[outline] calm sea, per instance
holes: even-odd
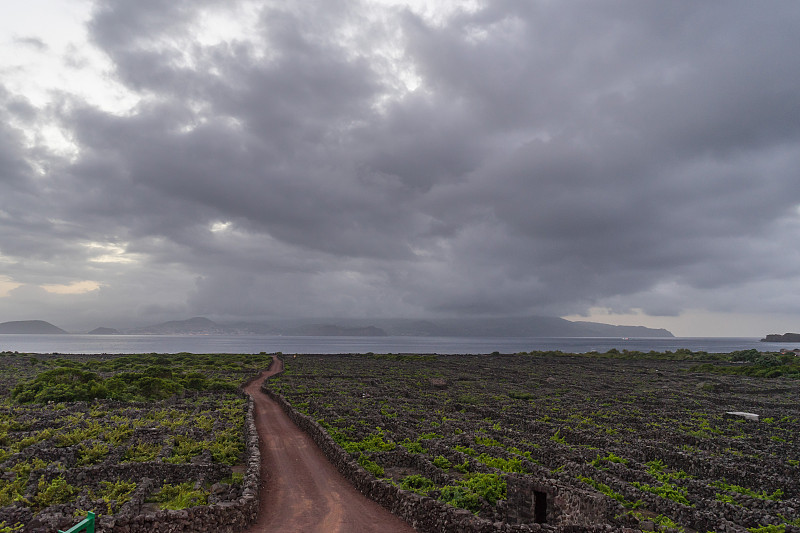
[[[594,351],[604,352],[610,349],[648,351],[675,351],[680,348],[717,353],[756,348],[761,351],[778,351],[782,348],[796,348],[788,343],[762,343],[756,338],[590,338],[492,337],[470,338],[442,337],[317,337],[198,335],[171,336],[149,335],[23,335],[0,334],[0,351],[13,351],[35,353],[91,354],[169,353],[187,352],[192,353],[321,353],[325,354],[346,353],[417,353],[462,354],[515,353],[539,350],[557,350],[574,353]]]

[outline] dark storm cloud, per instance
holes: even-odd
[[[620,25],[619,13],[580,4],[578,13],[559,5],[553,13],[495,3],[487,10],[455,20],[445,29],[426,27],[412,16],[407,23],[416,40],[417,64],[453,97],[466,99],[465,107],[487,116],[484,134],[514,137],[520,127],[528,126],[532,137],[542,132],[545,140],[529,142],[485,165],[466,185],[448,191],[437,207],[445,212],[464,205],[484,205],[498,219],[498,228],[519,236],[495,257],[510,257],[519,246],[528,251],[522,264],[530,265],[530,279],[542,281],[554,302],[597,301],[608,295],[640,291],[663,280],[676,279],[694,286],[738,284],[751,279],[764,262],[746,252],[763,240],[774,240],[774,222],[784,216],[796,216],[800,182],[791,178],[798,156],[798,60],[786,50],[791,28],[778,22],[774,13],[766,14],[743,4],[717,18],[688,5],[671,7],[672,31],[666,35],[656,29],[662,18],[634,9]],[[504,36],[494,40],[489,32],[475,42],[471,37],[494,25]],[[784,15],[797,21],[797,9],[791,5]],[[516,32],[513,46],[497,46]]]
[[[2,190],[2,202],[0,206],[0,256],[29,257],[32,263],[36,260],[48,260],[67,248],[66,244],[60,241],[59,234],[65,229],[47,219],[47,214],[36,212],[42,192],[40,174],[33,162],[37,151],[25,135],[25,125],[39,121],[40,113],[24,98],[12,95],[0,86],[0,170],[0,186]],[[38,270],[31,263],[29,275],[37,276]],[[11,268],[5,265],[3,274],[9,275]]]
[[[800,9],[795,2],[774,2],[769,9],[750,3],[541,2],[497,0],[433,23],[408,10],[388,9],[376,18],[377,7],[355,2],[264,3],[258,12],[257,33],[214,45],[201,45],[193,31],[201,11],[240,6],[212,1],[100,1],[89,26],[93,40],[113,62],[116,77],[143,97],[132,113],[114,114],[68,96],[55,112],[81,149],[76,159],[51,159],[47,178],[35,178],[18,131],[2,125],[0,144],[4,189],[20,197],[20,211],[48,211],[49,223],[25,215],[12,224],[31,246],[5,232],[0,253],[12,257],[48,252],[64,258],[64,278],[101,280],[126,299],[148,284],[161,268],[182,281],[158,309],[235,317],[272,315],[567,314],[601,304],[622,312],[637,307],[656,314],[674,314],[689,306],[734,312],[753,306],[754,295],[766,286],[797,284],[795,243],[800,213],[800,56],[795,51]],[[74,248],[76,242],[115,243],[138,258],[113,279],[113,265],[97,264],[88,272],[79,265],[97,251]],[[38,113],[5,98],[6,113]],[[397,92],[401,79],[418,79],[416,91]],[[787,303],[778,294],[763,301]],[[392,72],[390,56],[403,62]]]

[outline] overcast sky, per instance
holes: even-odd
[[[751,336],[800,330],[800,3],[794,0],[768,2],[477,0],[473,1],[315,0],[29,0],[4,6],[0,29],[0,320],[44,319],[71,331],[149,324],[200,315],[217,320],[267,320],[277,317],[427,317],[541,315],[664,327],[681,336]]]

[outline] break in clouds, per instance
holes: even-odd
[[[736,313],[799,312],[800,146],[800,5],[791,0],[768,3],[484,1],[438,10],[363,1],[97,0],[85,25],[86,45],[56,49],[34,36],[19,35],[15,46],[56,59],[76,77],[99,67],[119,97],[52,86],[47,102],[35,101],[8,81],[14,72],[0,70],[0,315],[5,321],[40,317],[66,327],[81,328],[203,315],[219,319],[263,319],[278,316],[481,316],[582,314],[594,308],[668,316],[690,309]]]

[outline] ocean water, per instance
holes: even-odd
[[[414,337],[400,336],[378,337],[314,337],[235,335],[65,335],[24,335],[0,334],[0,351],[13,351],[35,353],[91,354],[174,353],[182,352],[197,353],[315,353],[326,354],[349,353],[479,354],[528,352],[538,350],[558,350],[571,353],[604,352],[612,349],[638,351],[674,351],[681,349],[719,353],[751,349],[762,351],[778,351],[782,348],[796,348],[790,343],[765,343],[756,338],[693,337],[689,338],[605,338],[481,337],[470,338],[456,337]]]

